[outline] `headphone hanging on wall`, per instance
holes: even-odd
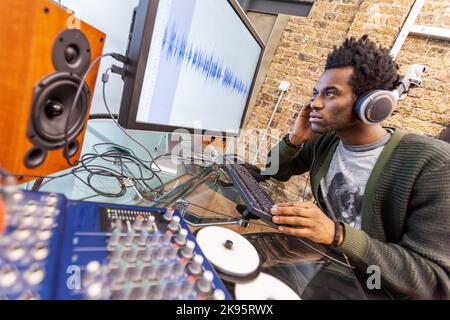
[[[367,124],[374,124],[382,122],[392,114],[396,107],[399,99],[399,94],[397,89],[392,91],[384,90],[375,90],[367,92],[359,97],[355,103],[354,108],[354,112],[361,121]]]

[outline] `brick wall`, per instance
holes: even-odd
[[[309,98],[318,78],[323,70],[327,54],[331,51],[334,45],[338,45],[349,36],[359,37],[365,34],[382,46],[390,48],[393,44],[414,1],[410,0],[384,0],[380,1],[366,0],[355,1],[351,0],[328,1],[318,0],[314,5],[308,18],[291,17],[284,31],[282,39],[271,64],[265,81],[254,106],[246,128],[263,130],[267,124],[278,98],[278,85],[283,80],[289,81],[291,86],[281,103],[278,111],[274,118],[268,140],[278,141],[282,135],[290,130],[301,107]],[[423,77],[423,87],[414,90],[405,100],[401,101],[397,113],[385,123],[415,133],[438,136],[450,122],[450,108],[448,104],[450,88],[450,43],[416,36],[409,36],[396,60],[402,72],[412,63],[426,64],[428,71]],[[424,6],[416,23],[426,25],[450,28],[450,3],[446,1],[427,1]],[[297,177],[284,184],[272,181],[265,184],[275,198],[295,200],[302,196],[306,177]],[[255,151],[257,142],[254,136],[247,135],[243,138],[252,143],[245,145],[250,154]],[[311,197],[308,187],[306,198]],[[260,164],[265,160],[261,156]]]

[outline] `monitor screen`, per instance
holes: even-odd
[[[237,134],[242,127],[262,54],[264,45],[234,0],[160,0],[149,2],[146,22],[139,26],[137,15],[130,43],[130,61],[136,61],[135,74],[131,73],[133,85],[132,94],[124,95],[119,122],[127,128],[161,131],[172,131],[178,128],[207,130],[213,132],[225,132]],[[138,40],[141,35],[142,39],[139,49],[134,51],[137,57],[133,57],[133,39]]]

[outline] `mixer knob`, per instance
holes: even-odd
[[[149,216],[146,224],[147,231],[151,233],[155,231],[155,217],[153,216]]]
[[[47,205],[44,210],[44,217],[48,218],[52,218],[56,216],[57,214],[57,210],[54,206],[48,205]]]
[[[154,250],[152,247],[148,246],[149,247],[146,247],[142,255],[142,260],[146,262],[147,262],[151,261],[153,253],[153,249]]]
[[[188,269],[192,274],[197,275],[201,273],[202,271],[202,265],[204,260],[203,256],[196,254],[191,262],[188,266]]]
[[[169,247],[166,251],[166,255],[167,259],[172,260],[176,259],[177,257],[178,249],[175,247]]]
[[[179,296],[181,289],[179,284],[175,283],[169,283],[166,288],[165,291],[166,299],[170,300],[175,299]]]
[[[24,275],[24,278],[28,284],[33,285],[33,286],[38,284],[42,282],[44,278],[45,274],[44,270],[41,266],[37,264],[34,264],[28,268]]]
[[[217,290],[214,290],[213,296],[214,300],[218,300],[219,301],[225,300],[225,295],[224,291],[220,289],[215,289]]]
[[[131,283],[130,282],[126,282],[121,289],[117,292],[116,291],[115,298],[117,300],[128,300],[130,299],[133,288]]]
[[[158,284],[151,287],[150,290],[149,296],[150,300],[159,300],[163,299],[164,295],[163,287],[160,285]]]
[[[174,216],[169,225],[168,228],[173,231],[178,231],[180,223],[180,217],[176,216]]]
[[[37,209],[37,205],[35,201],[29,201],[26,206],[25,209],[25,211],[27,215],[31,215],[34,214]]]
[[[47,245],[44,243],[38,243],[32,250],[32,255],[36,261],[37,260],[40,261],[46,259],[49,254],[49,251]]]
[[[180,263],[176,263],[173,268],[173,272],[176,279],[177,278],[183,276],[183,275],[185,271],[185,265],[184,265]]]
[[[185,298],[189,297],[193,292],[194,288],[194,282],[193,282],[188,279],[182,283],[181,290],[182,296]]]
[[[11,286],[16,282],[18,275],[17,270],[10,265],[5,265],[0,268],[0,288],[7,288]]]
[[[133,299],[138,300],[146,300],[150,290],[150,286],[149,281],[145,280],[144,280],[139,288],[135,289],[135,294]]]
[[[120,242],[120,241],[122,234],[120,229],[116,228],[115,228],[112,233],[111,237],[109,238],[108,247],[112,249],[113,248],[117,246]]]
[[[40,228],[44,229],[48,229],[53,227],[55,221],[54,217],[41,217],[43,218],[39,219],[39,224]]]
[[[171,221],[173,217],[175,211],[174,208],[170,207],[168,209],[167,207],[165,214],[164,213],[163,218],[167,221]]]
[[[187,237],[188,233],[189,232],[185,229],[181,229],[178,234],[175,240],[175,242],[179,244],[180,245],[184,245],[186,242]]]
[[[40,300],[40,299],[39,295],[31,291],[27,290],[28,291],[23,292],[18,299],[19,300],[23,301],[27,301]]]
[[[131,262],[135,262],[137,260],[139,253],[140,248],[137,244],[133,244],[131,250],[128,255],[128,261]]]
[[[24,199],[24,197],[23,192],[22,192],[18,189],[16,189],[15,192],[12,193],[12,198],[14,202],[18,202]]]
[[[115,279],[117,282],[121,282],[125,281],[128,269],[128,263],[124,261],[121,261],[117,270],[116,269]]]
[[[141,230],[143,224],[143,220],[144,221],[142,217],[138,217],[134,222],[133,224],[133,228],[136,230]]]
[[[19,241],[24,241],[30,237],[31,235],[31,233],[29,229],[27,228],[23,228],[23,227],[15,230],[12,235],[13,235],[14,238]]]
[[[89,284],[86,289],[86,298],[89,300],[97,300],[101,299],[103,291],[103,285],[101,281],[96,281],[96,282]]]
[[[154,250],[153,257],[156,260],[163,260],[165,255],[165,251],[166,251],[165,249],[160,247],[161,248],[157,248]]]
[[[192,258],[195,247],[195,243],[193,241],[189,240],[188,240],[181,253],[183,257],[188,258],[188,259]]]
[[[52,205],[53,206],[58,202],[58,198],[57,194],[52,193],[50,194],[46,197],[46,201],[48,205]]]
[[[11,261],[16,262],[20,260],[24,257],[26,252],[23,247],[19,244],[15,243],[7,249],[7,253],[6,254]]]
[[[148,280],[153,280],[157,278],[158,268],[157,266],[153,264],[154,265],[149,266],[146,271],[145,278],[150,279]]]
[[[148,232],[147,230],[143,230],[140,235],[139,238],[138,242],[140,246],[146,246],[148,238]]]
[[[51,229],[43,229],[38,232],[37,236],[40,241],[46,241],[50,239],[52,235],[53,234]]]
[[[123,225],[122,220],[115,220],[114,225],[115,229],[124,230],[124,226]]]
[[[20,228],[24,229],[27,228],[33,228],[37,224],[37,220],[35,216],[24,214],[20,219],[19,217],[20,224]]]
[[[204,272],[202,277],[197,281],[197,286],[200,292],[204,293],[205,294],[210,292],[212,288],[212,282],[214,278],[214,276],[212,272],[208,270]]]
[[[145,266],[143,262],[142,261],[138,261],[136,264],[135,268],[132,271],[132,280],[136,282],[141,280],[142,278],[143,273]]]
[[[125,245],[130,247],[133,242],[135,237],[135,233],[134,230],[129,230],[126,237],[125,241]]]
[[[123,246],[119,244],[113,253],[112,252],[111,260],[113,263],[117,263],[122,260],[124,252],[124,248]]]
[[[164,264],[163,263],[160,267],[159,274],[160,274],[160,278],[166,278],[170,277],[172,269],[170,265]]]
[[[4,181],[3,192],[6,194],[12,194],[18,192],[19,190],[18,186],[16,185],[16,181],[14,177],[12,176],[7,176]]]
[[[169,231],[168,231],[162,236],[161,243],[165,245],[166,245],[170,244],[172,236],[172,233]]]
[[[161,237],[157,232],[156,235],[155,233],[151,239],[150,244],[152,246],[159,246],[159,242]]]
[[[86,272],[83,279],[84,281],[84,285],[86,286],[94,282],[96,280],[95,279],[100,272],[101,270],[101,266],[99,262],[97,261],[92,261],[88,263],[86,267]]]

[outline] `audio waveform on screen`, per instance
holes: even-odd
[[[213,80],[243,96],[247,96],[249,94],[250,86],[236,76],[233,71],[224,64],[219,58],[215,57],[214,53],[208,53],[189,42],[185,34],[178,35],[176,23],[171,26],[167,26],[164,34],[162,50],[164,52],[165,50],[167,60],[175,60],[179,63],[183,63],[190,66],[197,71],[203,73],[206,80]]]

